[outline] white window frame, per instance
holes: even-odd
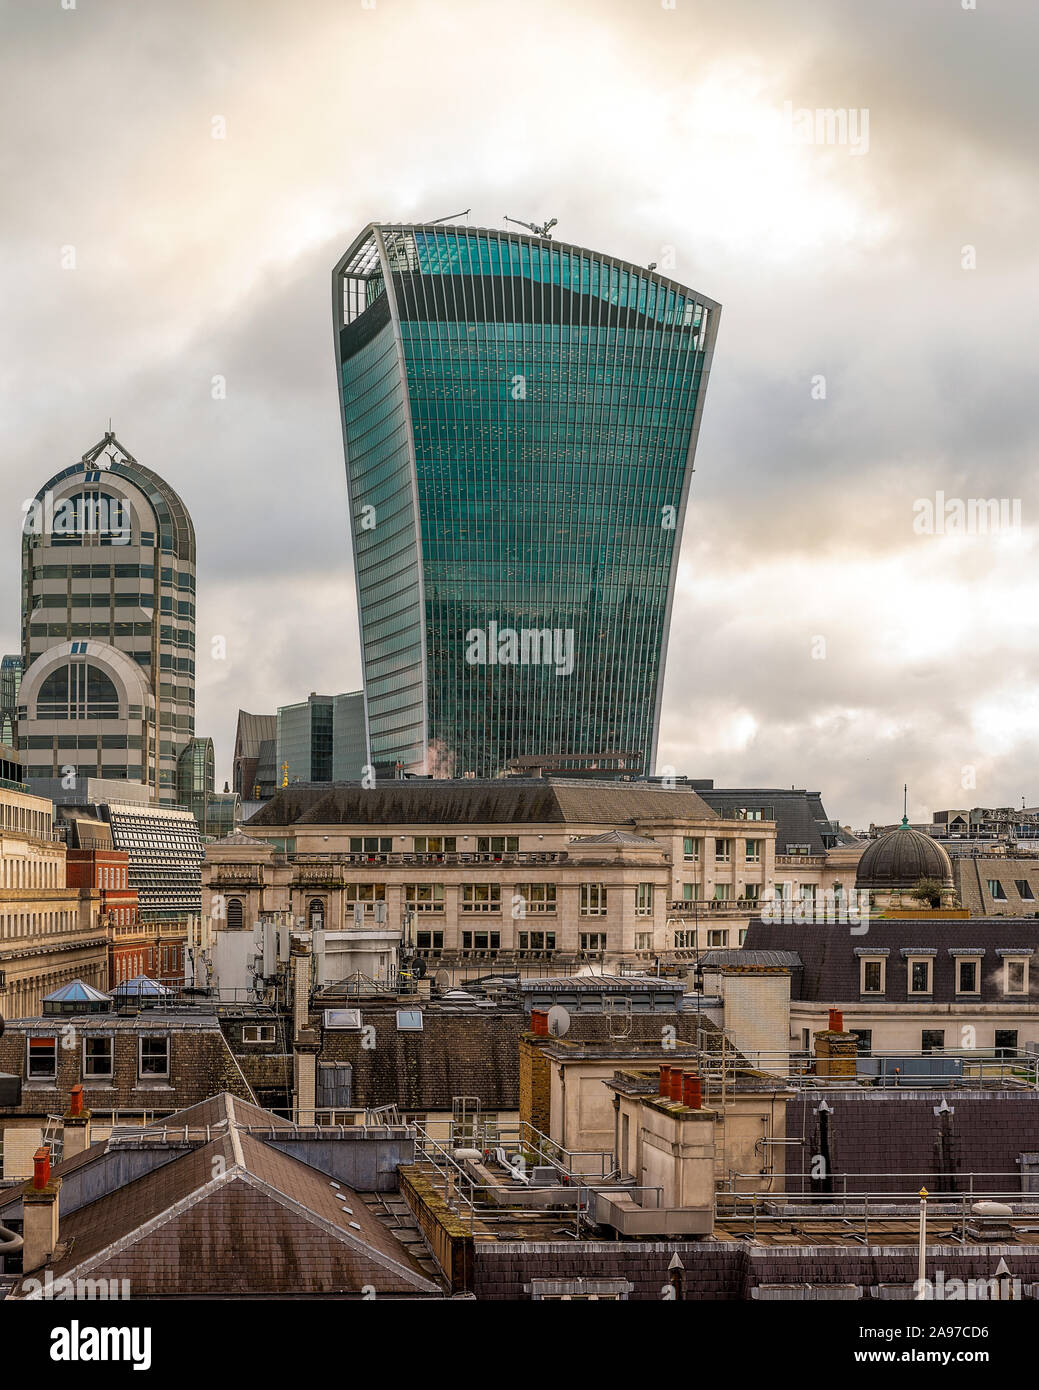
[[[886,957],[882,955],[865,955],[860,958],[860,981],[859,992],[864,995],[878,997],[886,993]],[[866,989],[866,964],[876,964],[880,964],[880,986],[878,990]]]
[[[248,1024],[243,1026],[242,1040],[244,1044],[252,1045],[259,1044],[269,1044],[276,1041],[276,1030],[275,1025],[262,1024]]]
[[[170,1034],[150,1032],[141,1034],[138,1039],[138,1049],[137,1068],[138,1084],[143,1085],[149,1082],[160,1082],[169,1080],[171,1069],[171,1049]],[[146,1041],[157,1041],[165,1042],[166,1067],[164,1072],[152,1071],[144,1072],[143,1067],[144,1045]]]
[[[908,997],[919,998],[932,997],[933,991],[934,959],[928,955],[908,955],[906,959],[907,976],[906,985],[906,992]],[[927,963],[927,988],[923,990],[914,990],[913,985],[913,968],[919,962]]]
[[[1010,955],[1003,958],[1003,995],[1013,997],[1027,997],[1029,992],[1029,957]],[[1009,968],[1011,964],[1021,964],[1023,968],[1022,973],[1022,988],[1011,990],[1010,985],[1010,973]]]
[[[954,955],[955,985],[955,994],[960,997],[973,997],[981,994],[981,958],[975,955],[968,955]],[[974,965],[974,973],[975,987],[970,990],[962,990],[960,984],[960,967],[965,963]]]
[[[89,1033],[84,1035],[82,1046],[82,1074],[84,1082],[99,1080],[110,1080],[114,1073],[114,1034],[95,1034]],[[106,1042],[108,1046],[108,1071],[89,1070],[88,1065],[87,1043],[98,1041]]]

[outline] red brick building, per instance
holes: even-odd
[[[183,978],[183,941],[170,941],[158,924],[143,923],[140,919],[137,889],[129,885],[129,857],[126,851],[96,847],[67,850],[67,886],[93,889],[101,894],[99,919],[106,929],[109,941],[109,970],[108,989],[139,975],[175,983]]]

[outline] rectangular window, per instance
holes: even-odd
[[[31,1079],[40,1079],[51,1080],[56,1078],[57,1058],[57,1039],[53,1037],[43,1037],[31,1035],[28,1039],[27,1052],[27,1076]]]
[[[110,1036],[88,1036],[84,1039],[83,1062],[83,1075],[85,1079],[108,1078],[113,1075],[113,1053],[114,1039]]]
[[[515,836],[482,836],[477,839],[477,852],[496,854],[518,852],[519,846],[519,839]]]
[[[908,993],[915,995],[931,993],[931,981],[932,961],[930,957],[908,958]]]
[[[553,951],[555,947],[555,932],[530,931],[518,933],[519,939],[519,950],[524,951]]]
[[[606,949],[607,933],[580,933],[580,948],[582,952],[600,952]]]
[[[501,913],[501,889],[499,884],[478,883],[462,885],[462,911],[468,912]]]
[[[1027,880],[1015,880],[1015,884],[1020,898],[1026,901],[1033,901],[1035,897],[1031,886]]]
[[[515,896],[521,899],[524,912],[528,914],[556,913],[556,885],[552,883],[527,883],[515,885]]]
[[[701,856],[701,848],[702,842],[701,838],[687,837],[683,837],[683,851],[685,862],[699,863]]]
[[[635,915],[639,917],[653,916],[653,883],[638,883],[636,890]]]
[[[600,883],[580,884],[580,916],[599,916],[606,915],[607,909],[607,890],[606,885]]]
[[[760,885],[756,883],[745,884],[743,891],[743,895],[744,899],[751,902],[755,902],[759,901],[760,893]]]
[[[635,950],[640,951],[648,951],[653,949],[653,936],[652,932],[637,932],[635,935]]]
[[[432,853],[436,854],[456,852],[456,837],[432,836],[414,837],[414,849],[416,853]]]
[[[444,889],[442,884],[422,883],[405,885],[405,899],[408,910],[416,912],[442,912],[444,908]]]
[[[361,854],[388,853],[392,851],[393,843],[392,836],[388,837],[368,836],[370,837],[350,837],[350,852],[354,854]]]
[[[715,841],[715,859],[716,863],[720,863],[727,864],[731,862],[731,841],[726,839],[720,839]]]
[[[994,1035],[994,1043],[997,1054],[1002,1058],[1016,1053],[1018,1048],[1018,1030],[1010,1030],[996,1029]]]
[[[1004,962],[1004,993],[1010,995],[1023,995],[1028,993],[1028,958],[1007,958]]]
[[[1007,901],[1007,895],[1000,880],[987,879],[988,892],[991,898],[997,901]]]
[[[759,839],[749,839],[745,841],[746,853],[746,863],[760,864],[761,860],[761,847],[763,842]]]
[[[421,1009],[397,1009],[396,1014],[396,1024],[398,1031],[423,1031],[423,1015]]]
[[[715,885],[713,897],[715,901],[724,902],[730,900],[731,889],[730,885],[724,884]]]
[[[957,958],[956,963],[956,993],[961,994],[974,994],[980,992],[979,980],[980,972],[980,961],[976,958]]]
[[[945,1049],[945,1030],[923,1030],[921,1036],[921,1052],[928,1053]]]
[[[724,929],[710,929],[708,932],[708,947],[715,948],[725,948],[728,946],[729,936],[728,930]]]
[[[416,936],[416,947],[420,950],[443,950],[444,931],[417,931]]]
[[[870,1055],[872,1048],[872,1029],[853,1029],[850,1030],[857,1039],[857,1046],[859,1054],[866,1055]]]
[[[243,1030],[243,1044],[268,1044],[275,1042],[275,1025],[244,1025]]]
[[[462,936],[463,949],[469,950],[474,949],[483,951],[500,949],[500,933],[484,931],[463,931]]]
[[[169,1035],[143,1035],[139,1041],[139,1079],[143,1081],[149,1079],[169,1078]]]
[[[682,901],[689,902],[699,901],[700,897],[700,883],[687,883],[682,884]]]
[[[344,893],[346,901],[351,905],[357,902],[372,903],[385,900],[386,894],[385,883],[349,883],[345,886]]]
[[[885,986],[885,962],[884,957],[872,959],[865,958],[860,961],[860,993],[883,994]]]

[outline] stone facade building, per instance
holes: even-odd
[[[99,920],[100,893],[90,886],[66,886],[66,847],[54,832],[52,802],[30,794],[20,780],[20,769],[13,753],[6,749],[0,763],[0,1012],[9,1018],[37,1012],[46,994],[77,977],[103,990],[108,984],[108,949],[104,924]]]
[[[208,844],[203,872],[203,912],[231,929],[250,927],[260,916],[283,912],[325,931],[350,930],[357,912],[373,919],[377,903],[386,903],[386,916],[430,963],[551,962],[568,969],[576,960],[690,958],[698,949],[736,947],[761,903],[779,890],[794,898],[854,881],[854,862],[830,870],[822,843],[811,853],[777,853],[778,822],[716,813],[692,788],[583,780],[510,778],[494,780],[415,781],[284,788],[246,824],[243,835]]]

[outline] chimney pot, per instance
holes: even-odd
[[[537,1036],[549,1036],[548,1021],[548,1013],[542,1010],[531,1009],[531,1026],[533,1033]]]
[[[702,1082],[699,1074],[688,1072],[683,1075],[683,1103],[688,1109],[702,1109]]]
[[[41,1146],[35,1151],[34,1160],[33,1188],[37,1190],[44,1190],[50,1182],[50,1149],[46,1146]]]
[[[669,1097],[671,1101],[682,1103],[682,1094],[683,1074],[680,1068],[674,1067],[670,1073]]]
[[[71,1093],[69,1115],[76,1117],[81,1116],[83,1112],[83,1085],[78,1083],[71,1087]]]
[[[844,1032],[843,1014],[841,1010],[832,1007],[829,1011],[829,1031],[840,1033]]]
[[[671,1068],[668,1066],[659,1066],[659,1085],[658,1094],[662,1097],[669,1097],[670,1093],[670,1076]]]

